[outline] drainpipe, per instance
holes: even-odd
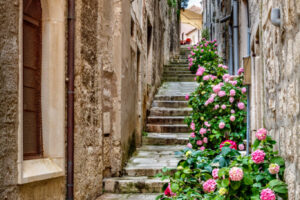
[[[67,200],[73,200],[74,196],[74,185],[73,187],[74,181],[74,61],[75,29],[75,0],[68,0],[68,42],[67,53],[68,55],[67,60],[68,72],[67,77],[68,75],[67,84],[67,139]]]
[[[233,49],[232,34],[232,26],[230,25],[228,26],[229,38],[229,72],[232,76],[233,74]]]
[[[239,31],[238,10],[238,0],[233,0],[233,38],[234,58],[234,74],[236,74],[239,67],[239,35]]]
[[[250,147],[250,104],[251,106],[250,97],[250,87],[248,84],[247,89],[247,145],[246,149],[247,151],[247,155],[249,155]],[[251,51],[251,45],[250,47],[251,39],[251,30],[249,8],[249,4],[248,0],[247,1],[247,18],[248,36],[247,41],[248,45],[247,46],[247,51],[248,57],[250,57]]]

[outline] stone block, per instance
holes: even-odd
[[[0,91],[0,122],[3,123],[16,123],[18,120],[18,95],[17,91]]]

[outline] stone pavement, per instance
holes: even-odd
[[[186,54],[187,50],[181,50],[181,55],[176,58],[171,59],[170,64],[165,66],[164,76],[163,74],[164,81],[155,97],[147,120],[147,124],[145,128],[147,135],[143,136],[143,145],[137,149],[135,153],[128,163],[124,170],[124,176],[120,177],[108,178],[104,180],[104,188],[105,194],[96,200],[123,200],[127,199],[136,200],[140,199],[147,200],[154,200],[157,195],[161,192],[161,187],[169,181],[162,181],[154,176],[161,171],[163,167],[171,168],[175,169],[180,158],[178,158],[174,155],[175,151],[182,150],[188,141],[189,134],[189,130],[187,126],[184,122],[184,117],[190,113],[192,109],[187,107],[187,102],[185,99],[185,95],[193,91],[197,86],[193,76],[188,69]]]

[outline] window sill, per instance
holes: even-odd
[[[24,184],[48,179],[55,178],[62,176],[64,176],[64,168],[60,167],[59,163],[63,162],[63,159],[58,159],[54,161],[53,159],[45,158],[43,159],[27,160],[23,161],[22,166],[22,177],[20,181],[19,180],[19,184]],[[65,165],[60,165],[63,166]]]

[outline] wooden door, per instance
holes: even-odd
[[[42,12],[40,0],[24,0],[23,5],[24,5],[23,10],[23,107],[23,145],[24,159],[38,158],[42,156],[42,138],[41,103],[41,50],[42,52],[41,44]]]

